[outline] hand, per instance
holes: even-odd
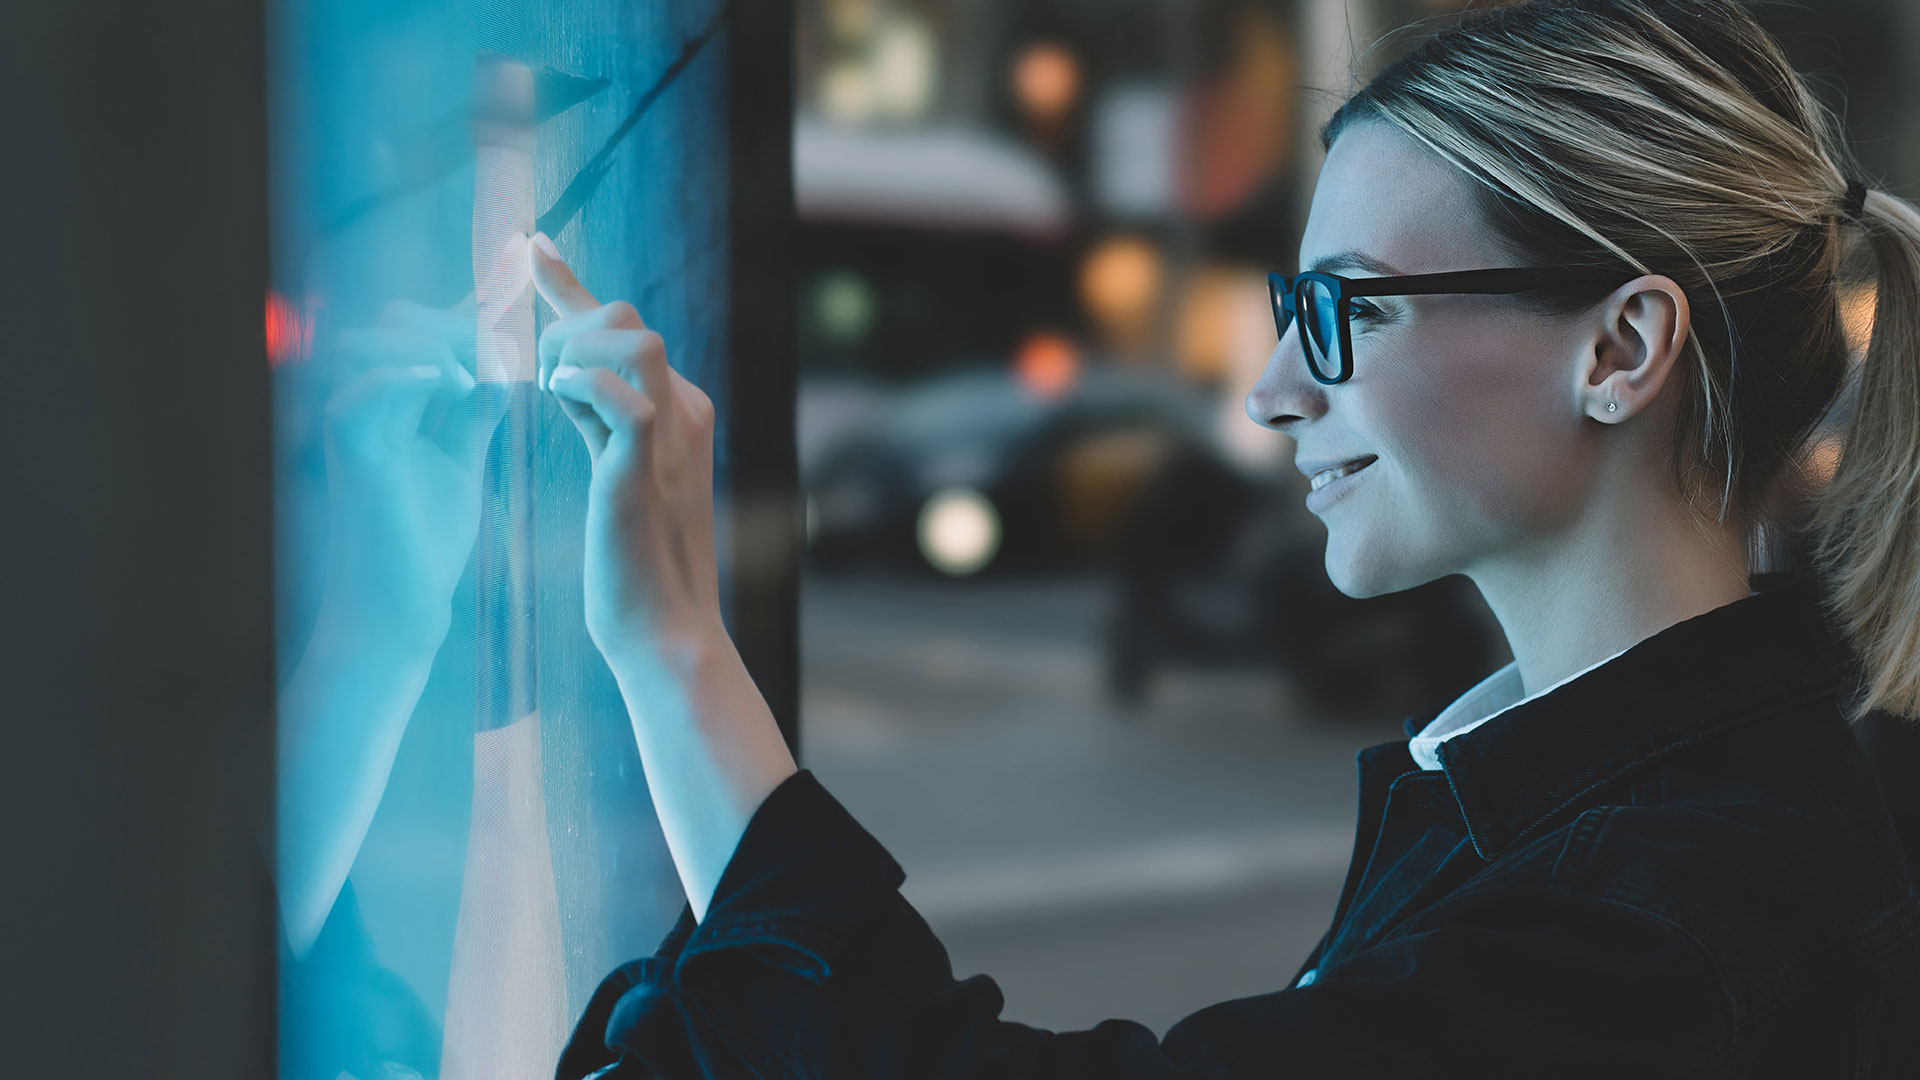
[[[712,468],[715,409],[706,393],[670,368],[663,341],[624,300],[602,305],[582,286],[547,237],[538,233],[529,248],[534,284],[560,316],[538,339],[539,384],[554,393],[584,440],[593,464],[587,508],[584,576],[586,625],[591,637],[610,662],[652,658],[684,663],[723,634],[713,540]]]
[[[435,651],[450,627],[452,596],[478,532],[480,478],[486,445],[504,412],[502,404],[474,395],[475,379],[464,364],[471,363],[476,322],[471,302],[444,310],[398,300],[387,307],[376,327],[342,330],[327,360],[335,366],[338,389],[327,402],[324,431],[331,521],[322,617],[328,625],[360,635],[380,634],[387,646]]]

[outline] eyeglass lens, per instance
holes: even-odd
[[[1309,349],[1309,360],[1322,377],[1331,379],[1339,375],[1341,367],[1339,354],[1341,338],[1336,320],[1338,314],[1331,289],[1324,283],[1311,279],[1305,283],[1301,303],[1311,314],[1308,324],[1313,347]]]
[[[1307,316],[1301,336],[1302,345],[1312,369],[1323,378],[1331,380],[1338,377],[1341,369],[1339,328],[1336,322],[1337,312],[1331,289],[1325,283],[1308,278],[1296,286],[1296,307]],[[1272,297],[1278,335],[1284,337],[1292,318],[1280,296],[1276,295]]]

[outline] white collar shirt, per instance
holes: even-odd
[[[1532,694],[1522,695],[1522,684],[1516,661],[1509,663],[1480,681],[1444,709],[1409,740],[1408,749],[1416,763],[1424,770],[1438,770],[1442,767],[1438,755],[1439,746],[1442,742],[1471,730],[1517,705],[1541,696],[1623,654],[1631,645]]]

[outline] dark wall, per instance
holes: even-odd
[[[0,4],[0,205],[8,206],[7,257],[0,261],[0,478],[0,676],[7,716],[0,742],[0,813],[7,834],[0,883],[0,1071],[9,1076],[258,1078],[272,1075],[274,921],[261,849],[271,749],[272,639],[267,384],[262,328],[267,262],[261,8],[255,0],[97,1]]]

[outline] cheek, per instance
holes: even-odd
[[[1561,516],[1570,493],[1565,480],[1571,447],[1564,399],[1545,366],[1550,352],[1528,337],[1461,330],[1436,336],[1446,345],[1392,365],[1394,392],[1378,409],[1383,434],[1392,439],[1397,471],[1409,488],[1400,495],[1425,505],[1430,514],[1454,520],[1461,529],[1499,533]]]

